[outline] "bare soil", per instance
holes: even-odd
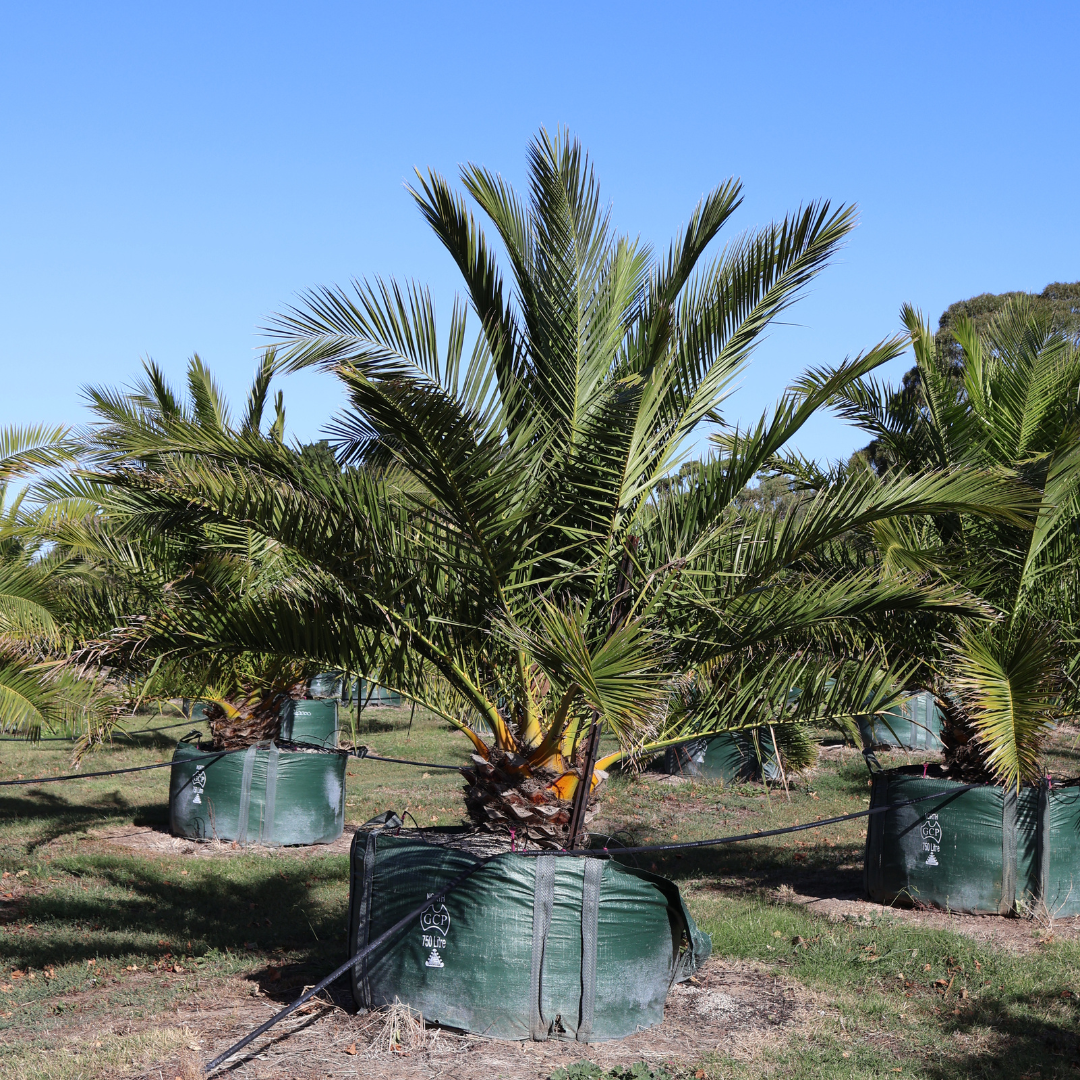
[[[693,981],[676,986],[669,995],[663,1023],[619,1040],[586,1045],[570,1042],[509,1042],[433,1028],[401,1038],[402,1050],[386,1050],[387,1009],[355,1015],[338,1001],[310,1002],[299,1016],[289,1018],[226,1065],[223,1076],[237,1070],[245,1078],[344,1078],[377,1076],[391,1080],[439,1077],[448,1080],[489,1080],[496,1076],[545,1078],[558,1068],[586,1058],[606,1068],[638,1062],[686,1064],[711,1051],[747,1061],[779,1037],[808,1026],[821,1012],[809,991],[750,964],[712,958],[704,964]],[[189,1047],[204,1062],[273,1014],[296,992],[267,991],[240,978],[216,989],[208,1002],[197,995],[180,1006],[169,1022],[197,1033]],[[184,1076],[186,1062],[182,1056],[164,1060],[140,1075],[140,1080],[159,1080],[159,1076]],[[101,1039],[101,1025],[86,1033],[86,1039]]]
[[[810,896],[806,881],[793,880],[791,884],[781,884],[774,893],[777,899],[826,917],[832,923],[853,922],[867,924],[891,918],[903,925],[913,925],[928,929],[943,929],[962,934],[976,941],[1007,949],[1014,953],[1023,954],[1044,946],[1054,939],[1080,940],[1080,916],[1059,920],[1037,911],[1029,918],[963,914],[925,907],[917,909],[879,904],[858,895],[836,890],[837,895],[822,895],[828,892],[819,876]]]
[[[119,848],[130,853],[158,856],[208,858],[227,858],[242,854],[270,856],[290,856],[302,859],[329,854],[348,854],[356,826],[346,826],[342,835],[330,844],[285,847],[256,844],[242,846],[237,843],[214,840],[200,841],[174,836],[162,827],[126,824],[92,831],[89,843],[106,847]]]

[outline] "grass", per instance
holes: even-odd
[[[346,856],[332,853],[239,853],[221,860],[119,852],[95,839],[97,829],[128,824],[166,827],[168,769],[111,778],[0,790],[0,1077],[129,1075],[188,1044],[192,1036],[175,1024],[174,1005],[196,994],[207,1000],[271,969],[283,990],[310,984],[341,961],[348,896]],[[803,986],[820,1006],[820,1022],[769,1045],[750,1063],[704,1054],[685,1075],[709,1077],[915,1077],[937,1080],[974,1076],[1077,1077],[1080,1073],[1080,946],[1025,923],[1023,932],[1032,946],[1018,952],[887,916],[868,923],[834,922],[777,899],[786,882],[826,894],[859,890],[865,821],[857,820],[818,831],[663,857],[649,864],[676,880],[719,955],[751,961]],[[751,784],[665,783],[653,776],[611,776],[595,828],[632,843],[688,840],[777,827],[865,808],[868,778],[860,756],[853,753],[793,785],[790,795]],[[457,774],[355,760],[348,765],[347,822],[358,825],[385,809],[407,810],[420,825],[460,821],[461,781]],[[382,709],[361,715],[356,737],[378,753],[455,764],[467,760],[466,741],[419,711]],[[0,778],[55,775],[70,769],[70,748],[62,743],[0,743]],[[117,740],[86,760],[87,771],[167,761],[179,730]],[[1059,733],[1051,760],[1056,776],[1080,773],[1074,740]],[[127,1034],[96,1037],[96,1022],[124,1018]],[[167,723],[166,715],[138,717],[132,727]]]

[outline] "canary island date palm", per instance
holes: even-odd
[[[181,517],[162,529],[119,528],[108,488],[83,475],[40,481],[28,491],[33,509],[26,517],[22,531],[50,544],[52,562],[61,564],[65,587],[58,596],[59,611],[75,647],[77,662],[86,654],[79,645],[109,633],[116,626],[161,615],[172,608],[196,606],[215,593],[254,595],[273,588],[285,571],[280,547],[242,527],[211,526]],[[293,658],[235,651],[225,654],[171,651],[133,665],[113,666],[114,681],[126,688],[129,697],[199,697],[207,700],[206,715],[215,748],[234,749],[278,735],[282,700],[303,692],[310,669]],[[144,363],[144,377],[129,392],[90,391],[91,405],[109,425],[98,428],[93,441],[96,454],[108,453],[108,432],[130,421],[160,434],[179,424],[205,439],[255,434],[273,446],[284,438],[285,411],[280,391],[268,423],[264,423],[274,359],[270,353],[260,363],[240,421],[234,426],[229,407],[206,365],[196,355],[188,364],[186,397],[169,387],[161,370],[151,362]],[[89,746],[108,735],[108,716],[101,730],[90,730]]]
[[[338,378],[348,402],[330,429],[340,468],[305,462],[297,450],[253,432],[205,431],[179,417],[147,419],[117,397],[101,409],[92,482],[109,492],[111,521],[122,534],[161,535],[173,527],[248,530],[287,553],[287,569],[272,591],[218,588],[194,605],[182,599],[101,642],[102,655],[119,665],[159,655],[255,651],[377,677],[443,717],[472,741],[465,800],[475,821],[518,829],[542,844],[566,843],[572,797],[587,774],[589,795],[613,761],[711,731],[858,713],[887,695],[891,674],[865,649],[866,627],[887,627],[891,612],[936,607],[979,613],[963,588],[869,570],[821,579],[809,564],[816,545],[898,515],[958,509],[1022,518],[1027,497],[1021,485],[992,475],[948,470],[869,485],[856,478],[819,493],[795,514],[742,515],[735,500],[765,461],[788,441],[823,401],[900,350],[891,340],[844,364],[813,392],[790,393],[759,425],[730,439],[723,453],[691,469],[692,482],[671,484],[703,426],[721,424],[724,397],[763,331],[823,266],[853,225],[854,211],[818,203],[707,253],[740,201],[740,183],[730,180],[701,199],[684,230],[661,257],[614,230],[586,156],[575,141],[541,132],[530,148],[527,198],[481,166],[462,169],[463,195],[434,172],[419,177],[411,195],[463,277],[465,294],[439,328],[430,294],[417,284],[377,280],[315,291],[273,324],[283,368],[323,367]],[[588,772],[589,739],[602,728],[618,741]],[[483,212],[501,244],[501,260],[469,207],[467,196]]]
[[[97,673],[75,674],[64,662],[74,640],[64,619],[65,569],[63,558],[45,549],[28,527],[24,509],[32,477],[71,463],[76,444],[68,428],[40,426],[28,428],[12,427],[0,430],[0,730],[36,739],[45,731],[71,725],[87,729],[115,717],[117,701]]]
[[[1047,316],[1021,299],[1010,302],[981,335],[970,320],[959,319],[955,329],[958,350],[944,354],[921,315],[908,306],[901,312],[919,368],[918,395],[866,378],[847,384],[833,401],[840,414],[874,436],[883,483],[900,476],[966,467],[1015,476],[1038,495],[1034,528],[955,512],[890,520],[873,527],[884,565],[904,571],[932,568],[939,580],[953,580],[979,595],[999,613],[993,622],[960,626],[955,634],[944,634],[935,670],[938,699],[946,715],[947,760],[957,776],[1016,784],[1038,778],[1040,749],[1053,722],[1077,713],[1080,666],[1080,572],[1076,548],[1080,517],[1080,353],[1074,341],[1054,330]]]

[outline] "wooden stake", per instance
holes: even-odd
[[[781,752],[777,742],[774,729],[771,723],[769,728],[775,756],[782,780],[786,796],[786,800],[790,803],[790,795],[789,788],[782,762]]]

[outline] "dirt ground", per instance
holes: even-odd
[[[122,826],[101,829],[92,833],[92,841],[104,847],[120,848],[129,853],[176,857],[189,856],[202,859],[227,858],[239,855],[287,856],[303,859],[330,854],[348,854],[357,826],[345,826],[343,834],[330,844],[303,846],[277,847],[255,844],[242,847],[238,844],[214,840],[198,841],[174,836],[160,827],[126,824]]]
[[[991,915],[968,915],[928,908],[920,910],[877,904],[856,894],[821,895],[820,878],[814,891],[819,895],[807,895],[800,891],[800,882],[780,885],[775,892],[777,899],[826,917],[830,923],[873,923],[885,918],[894,919],[902,924],[931,929],[944,929],[965,935],[975,941],[1003,948],[1022,954],[1038,948],[1054,938],[1080,941],[1080,916],[1064,919],[1029,919]]]
[[[852,888],[851,874],[816,874],[809,878],[796,872],[775,888],[775,899],[824,916],[832,923],[853,922],[869,923],[885,918],[893,918],[904,924],[958,932],[976,941],[1023,953],[1039,947],[1052,937],[1080,941],[1080,915],[1066,919],[1039,918],[1038,913],[1031,919],[1009,918],[993,915],[968,915],[934,909],[917,909],[877,904],[865,898],[861,888]],[[229,858],[243,853],[294,857],[300,860],[327,853],[348,853],[356,827],[347,826],[342,836],[331,844],[312,847],[271,848],[259,844],[246,847],[217,841],[194,841],[175,837],[155,827],[127,825],[98,831],[93,839],[104,848],[120,848],[131,853],[188,857],[202,859]]]
[[[227,1065],[223,1075],[239,1069],[245,1078],[305,1079],[379,1076],[388,1080],[429,1080],[435,1076],[449,1080],[490,1080],[497,1076],[546,1078],[555,1069],[586,1058],[606,1068],[642,1061],[652,1064],[689,1062],[710,1049],[736,1059],[749,1060],[768,1043],[836,1012],[818,1003],[804,990],[752,965],[713,958],[706,962],[692,981],[673,988],[662,1024],[620,1040],[585,1045],[571,1042],[510,1042],[428,1028],[424,1032],[404,1008],[354,1014],[337,1002],[311,1002]],[[192,1074],[196,1059],[204,1061],[268,1018],[299,991],[270,990],[238,978],[215,992],[209,1005],[195,996],[181,1005],[168,1021],[193,1033],[186,1050],[139,1076],[140,1080]],[[388,1036],[395,1024],[399,1031],[399,1049],[388,1049]],[[100,1039],[103,1029],[99,1026],[85,1036]]]

